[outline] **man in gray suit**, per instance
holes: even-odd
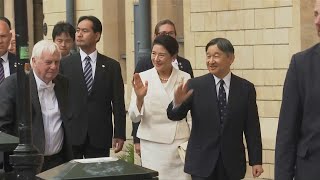
[[[40,41],[34,46],[31,59],[32,70],[30,73],[30,79],[32,110],[32,132],[33,142],[35,146],[44,156],[42,171],[52,168],[65,162],[73,158],[70,143],[68,142],[69,134],[69,130],[66,122],[70,116],[67,108],[68,86],[68,82],[66,78],[58,74],[61,55],[56,44],[47,40]],[[15,74],[3,80],[5,81],[0,86],[0,128],[7,133],[17,136],[18,124],[16,117],[16,104],[17,76]]]
[[[283,96],[280,114],[276,141],[275,158],[275,180],[318,180],[320,176],[319,168],[320,164],[320,108],[320,75],[319,71],[320,65],[320,45],[319,43],[306,50],[293,55],[286,77],[283,90]],[[320,36],[320,0],[315,0],[314,15],[315,19],[314,21],[318,35]]]

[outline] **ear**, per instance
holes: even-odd
[[[155,34],[153,34],[153,40],[158,36]]]
[[[101,37],[101,33],[100,32],[96,32],[96,42],[99,42]]]
[[[229,56],[230,60],[230,65],[234,62],[235,56],[236,55],[233,54],[229,55],[230,57]]]
[[[31,62],[31,66],[33,69],[36,63],[36,61],[35,57],[32,57]]]

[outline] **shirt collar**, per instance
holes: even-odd
[[[52,86],[55,84],[51,81],[47,84],[38,77],[34,71],[33,71],[37,86],[37,88],[38,92],[41,88],[42,85],[42,87],[45,86]]]
[[[1,57],[6,64],[8,60],[8,51],[2,56]]]
[[[81,58],[82,63],[88,55],[91,59],[93,63],[95,63],[97,58],[97,52],[98,54],[97,50],[96,50],[90,54],[89,55],[87,54],[82,50],[80,49],[82,48],[78,48],[81,50],[79,50]]]
[[[231,70],[223,79],[227,88],[229,89],[231,80]],[[213,74],[215,81],[215,82],[216,87],[219,83],[221,79],[217,77],[214,75]]]
[[[178,65],[178,62],[176,58],[174,61],[173,59],[173,63],[174,63]]]

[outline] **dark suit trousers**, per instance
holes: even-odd
[[[231,180],[227,175],[225,170],[221,156],[221,154],[218,159],[218,161],[215,168],[209,177],[201,177],[192,175],[192,180]]]
[[[52,155],[48,156],[44,156],[44,161],[42,167],[41,172],[45,171],[60,165],[64,163],[65,163],[63,151],[62,149],[59,153]]]
[[[13,167],[11,166],[9,156],[13,154],[13,151],[9,151],[11,152],[4,152],[3,155],[4,155],[3,158],[3,162],[4,170],[5,172],[9,172],[13,171]]]
[[[108,148],[97,148],[91,145],[89,141],[89,137],[87,137],[85,143],[82,145],[73,145],[72,147],[73,155],[75,159],[92,158],[105,157],[109,157],[110,155],[110,149]]]

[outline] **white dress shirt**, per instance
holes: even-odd
[[[7,52],[2,56],[0,58],[4,59],[3,60],[2,62],[4,69],[4,76],[5,78],[9,76],[10,76],[10,69],[9,65],[8,52]]]
[[[224,84],[223,86],[225,90],[226,94],[226,100],[228,104],[228,99],[230,87],[231,77],[231,72],[230,72],[222,79],[224,80]],[[217,77],[214,74],[213,76],[215,80],[216,89],[217,97],[220,97],[218,96],[219,92],[220,82],[221,79]]]
[[[62,127],[62,121],[60,111],[58,105],[57,99],[54,90],[54,85],[51,80],[48,84],[44,83],[34,72],[34,76],[36,81],[38,91],[38,95],[41,107],[43,122],[44,127],[45,143],[45,150],[44,155],[47,156],[53,155],[59,153],[62,148],[63,144],[64,134]]]
[[[81,47],[80,49],[79,47],[80,51],[79,50],[81,58],[83,71],[84,72],[85,65],[86,63],[85,58],[88,56],[91,58],[91,61],[90,61],[92,69],[92,77],[94,81],[95,73],[96,66],[97,54],[98,54],[97,50],[96,50],[90,54],[88,55],[83,51],[82,52]]]

